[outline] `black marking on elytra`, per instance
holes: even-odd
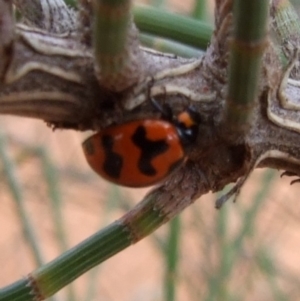
[[[105,152],[105,159],[103,165],[103,169],[107,175],[113,178],[118,179],[120,176],[123,165],[123,161],[122,156],[121,156],[113,151],[114,141],[114,139],[109,135],[103,135],[101,140],[103,148]]]
[[[152,159],[168,150],[169,146],[164,139],[153,141],[149,140],[146,136],[147,131],[144,126],[139,126],[136,130],[132,137],[133,143],[141,150],[141,155],[138,161],[138,167],[140,171],[144,174],[148,176],[152,176],[156,175],[157,171],[155,169],[152,165]]]

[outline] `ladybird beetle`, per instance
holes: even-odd
[[[130,121],[123,124],[111,126],[95,134],[83,142],[83,149],[88,163],[94,171],[107,180],[119,185],[131,187],[146,187],[157,183],[166,178],[174,169],[182,164],[185,160],[187,147],[193,143],[197,138],[199,117],[198,113],[190,107],[183,111],[175,119],[158,107],[163,113],[165,119],[142,119]]]

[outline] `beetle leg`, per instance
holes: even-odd
[[[227,201],[233,196],[234,196],[233,202],[234,201],[235,202],[244,184],[254,169],[259,166],[261,162],[269,158],[278,159],[284,159],[291,163],[296,164],[300,166],[300,160],[296,158],[291,156],[290,154],[283,152],[279,150],[269,150],[255,158],[251,160],[248,170],[245,175],[238,179],[237,183],[230,189],[231,190],[216,200],[215,206],[217,209],[221,208],[223,204]],[[292,173],[290,172],[285,172],[281,175],[292,175]],[[300,178],[295,180],[290,183],[293,184],[297,182],[300,182]]]
[[[284,171],[281,175],[280,177],[287,176],[295,176],[299,178],[296,179],[291,181],[290,184],[291,185],[296,184],[294,183],[299,183],[300,181],[300,175],[298,173],[289,171]]]

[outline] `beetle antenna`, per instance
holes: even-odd
[[[173,121],[173,113],[171,108],[168,104],[164,104],[163,107],[155,98],[151,97],[150,98],[151,102],[155,109],[162,113],[162,118],[168,121]]]

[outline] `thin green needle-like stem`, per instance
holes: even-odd
[[[218,218],[216,222],[216,240],[218,244],[220,252],[219,257],[219,265],[218,272],[210,279],[209,284],[208,294],[205,299],[205,301],[210,301],[217,300],[220,292],[224,292],[224,285],[226,288],[226,283],[224,283],[225,279],[224,271],[229,263],[229,256],[230,258],[229,251],[230,247],[228,244],[228,222],[227,224],[228,218],[228,209],[223,207],[220,212],[220,216]]]
[[[94,23],[93,30],[93,42],[95,53],[96,70],[99,82],[111,90],[116,91],[120,91],[128,87],[137,82],[142,75],[142,68],[138,63],[140,59],[139,55],[140,51],[139,49],[137,32],[134,27],[131,9],[131,0],[93,0]]]
[[[56,229],[56,236],[58,240],[61,251],[65,251],[68,247],[66,239],[66,233],[65,228],[63,223],[64,219],[62,212],[62,204],[61,195],[59,187],[59,180],[57,172],[50,159],[48,154],[46,150],[42,148],[38,150],[38,153],[42,163],[43,173],[45,178],[48,185],[48,189],[49,195],[51,202],[50,201],[52,211],[54,224]]]
[[[122,54],[126,46],[126,40],[128,28],[130,24],[130,1],[124,0],[116,1],[112,1],[98,0],[94,2],[95,25],[94,32],[94,44],[96,52],[96,58],[102,68],[109,68],[112,66],[106,66],[103,62],[103,57],[107,56],[105,55],[113,57],[117,55]],[[114,66],[116,68],[122,68],[123,64]],[[125,59],[119,62],[125,64]],[[109,72],[110,70],[106,71],[104,72]],[[119,15],[117,14],[119,11]]]
[[[254,226],[256,217],[258,212],[263,204],[263,200],[266,199],[267,196],[270,190],[272,183],[274,179],[275,175],[273,170],[267,170],[263,175],[262,184],[263,182],[263,184],[261,188],[257,193],[253,200],[253,204],[244,214],[246,223],[243,223],[243,227],[241,228],[239,233],[234,240],[233,244],[234,244],[235,248],[239,248],[243,241],[244,237],[250,233]]]
[[[44,177],[45,177],[48,188],[50,202],[53,219],[53,223],[55,228],[55,236],[58,241],[60,249],[63,252],[67,250],[68,246],[67,241],[67,237],[64,225],[64,219],[63,215],[61,193],[59,187],[59,177],[56,169],[51,161],[49,156],[47,152],[44,148],[40,148],[37,150],[40,160],[41,158]],[[68,301],[76,301],[76,294],[72,285],[67,287]]]
[[[227,293],[226,288],[226,280],[230,279],[230,275],[233,271],[235,266],[234,262],[245,241],[245,239],[251,235],[251,231],[254,227],[259,210],[262,206],[264,200],[268,194],[272,186],[272,182],[274,178],[274,171],[268,171],[264,173],[262,181],[263,184],[261,188],[253,199],[251,207],[243,212],[242,218],[243,222],[242,226],[233,240],[229,241],[227,230],[226,216],[227,216],[226,208],[222,209],[220,213],[221,215],[218,221],[218,236],[217,241],[219,242],[220,258],[220,263],[219,268],[212,280],[211,279],[209,293],[205,300],[207,301],[220,300],[226,300],[225,295]]]
[[[262,56],[266,45],[267,37],[267,25],[269,9],[269,0],[235,0],[233,6],[234,21],[233,38],[231,44],[230,62],[229,69],[229,84],[224,119],[225,124],[224,128],[235,137],[241,137],[249,128],[252,118],[252,114],[255,102],[258,96],[258,86],[260,78]]]
[[[119,187],[118,187],[114,185],[110,185],[108,196],[104,199],[103,204],[104,208],[104,219],[101,219],[100,227],[102,227],[108,222],[110,215],[110,214],[115,208],[119,208],[117,204],[121,197],[120,194]],[[96,296],[97,288],[99,279],[98,276],[100,270],[100,266],[98,266],[90,271],[89,274],[89,279],[85,296],[84,300],[88,301],[93,300]]]
[[[39,297],[40,299],[49,297],[90,269],[153,232],[159,227],[171,219],[170,218],[190,204],[190,202],[181,203],[180,200],[175,200],[167,198],[165,202],[160,198],[161,194],[160,188],[153,191],[141,202],[133,209],[122,218],[113,223],[73,248],[67,251],[58,258],[34,271],[25,279],[17,282],[10,286],[0,290],[0,301],[32,301]]]
[[[143,33],[147,33],[170,39],[190,46],[202,49],[206,49],[213,31],[211,26],[204,22],[178,15],[173,14],[165,11],[145,6],[134,6],[134,19],[137,26]]]
[[[220,270],[216,273],[218,276],[214,283],[218,288],[225,284],[226,279],[230,279],[230,275],[234,272],[235,263],[235,259],[239,256],[236,255],[243,250],[243,245],[246,239],[252,236],[259,214],[259,210],[261,209],[272,186],[275,174],[271,169],[263,174],[261,189],[257,193],[253,199],[251,203],[251,207],[247,210],[241,210],[241,220],[243,221],[242,226],[237,234],[234,239],[229,242],[228,240],[224,240],[222,245],[220,245],[220,249],[221,257],[222,261],[220,265]],[[223,297],[227,287],[223,287],[223,291],[219,291],[219,295],[216,299]],[[213,290],[209,293],[214,294]],[[209,300],[214,300],[214,298],[210,298]]]
[[[16,204],[17,213],[19,217],[23,232],[32,252],[33,256],[37,266],[41,266],[44,262],[43,256],[41,250],[39,246],[37,237],[33,226],[30,221],[30,218],[25,205],[23,194],[23,190],[18,178],[16,171],[16,167],[8,152],[5,138],[0,133],[0,156],[3,166],[3,171],[8,184],[9,189]]]
[[[207,5],[206,0],[196,0],[194,6],[192,13],[192,15],[195,19],[202,20],[206,20],[207,16]]]
[[[53,261],[30,274],[28,278],[19,281],[10,286],[0,290],[0,301],[34,301],[39,295],[41,300],[52,295],[82,274],[102,261],[110,257],[119,251],[125,248],[131,244],[131,239],[124,232],[124,225],[117,221],[80,244],[75,248],[71,249]]]
[[[177,270],[179,258],[180,238],[180,232],[181,226],[180,217],[176,216],[170,223],[169,228],[169,237],[167,243],[165,255],[166,255],[166,264],[167,264],[166,268],[165,283],[165,298],[164,300],[168,301],[172,301],[176,300],[176,294],[177,280],[178,282],[177,275]]]
[[[224,296],[224,300],[226,300],[227,292],[227,281],[226,283],[228,273],[232,269],[233,265],[232,250],[231,246],[228,243],[228,230],[229,224],[227,223],[228,219],[228,208],[224,209],[226,210],[220,212],[220,217],[217,221],[218,229],[218,234],[217,239],[219,243],[220,257],[219,270],[217,274],[216,281],[217,286],[216,291],[217,295],[217,299],[222,296]]]
[[[154,49],[161,52],[176,54],[176,55],[188,58],[197,57],[203,55],[203,52],[193,47],[187,46],[183,44],[169,40],[158,37],[148,34],[140,34],[140,40],[142,44],[146,46]]]
[[[261,249],[263,250],[259,250],[258,254],[256,255],[256,259],[261,271],[262,271],[267,279],[267,282],[273,295],[273,300],[278,301],[280,301],[293,300],[288,298],[287,294],[284,293],[279,284],[278,278],[279,276],[278,269],[279,271],[281,270],[276,267],[276,260],[272,260],[272,258],[270,258],[270,254],[268,254],[268,250],[267,250]]]
[[[152,0],[150,4],[151,4],[151,6],[158,8],[164,8],[162,7],[166,6],[166,0]]]

